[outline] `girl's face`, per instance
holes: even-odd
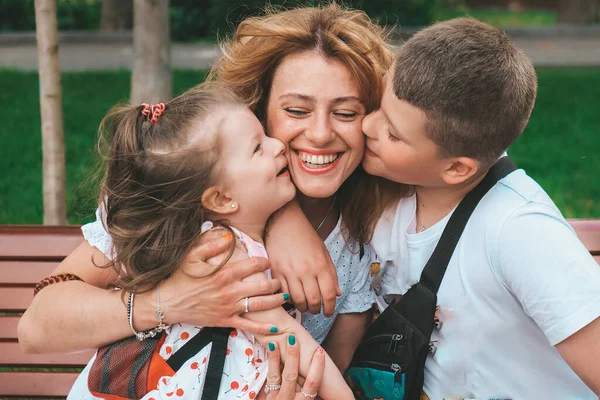
[[[227,110],[219,128],[221,139],[221,154],[219,167],[223,171],[222,184],[226,187],[226,191],[237,207],[236,211],[251,218],[250,220],[266,219],[275,211],[295,197],[295,188],[290,179],[287,167],[288,162],[284,154],[285,147],[279,140],[267,137],[261,124],[254,114],[247,108],[240,107]]]
[[[333,195],[361,162],[363,156],[365,139],[362,133],[361,124],[365,111],[365,107],[360,99],[358,85],[348,68],[338,60],[329,60],[314,52],[304,52],[286,56],[278,67],[274,75],[267,105],[267,131],[271,137],[281,140],[287,146],[286,154],[292,179],[298,189],[307,197],[324,198]]]

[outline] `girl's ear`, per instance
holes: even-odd
[[[234,213],[238,211],[239,206],[234,200],[227,196],[222,192],[215,186],[213,186],[204,191],[201,198],[202,205],[207,209],[218,214],[225,215]]]

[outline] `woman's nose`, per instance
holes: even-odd
[[[310,142],[316,147],[323,147],[327,144],[335,140],[336,134],[334,128],[330,122],[328,117],[322,116],[323,117],[317,116],[313,122],[308,128],[305,132],[305,135]]]

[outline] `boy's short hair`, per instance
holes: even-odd
[[[532,63],[528,56],[511,41],[505,32],[471,18],[458,18],[435,24],[417,33],[401,47],[394,65],[393,88],[396,96],[423,110],[427,116],[426,134],[440,149],[440,157],[453,157],[464,156],[477,159],[486,169],[522,134],[534,105],[537,89],[537,77]]]

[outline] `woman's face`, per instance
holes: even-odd
[[[326,59],[315,52],[303,52],[286,56],[276,70],[273,79],[266,112],[267,118],[267,131],[270,136],[279,139],[287,146],[286,153],[289,163],[289,170],[293,181],[298,189],[307,197],[322,198],[332,196],[362,161],[365,140],[360,126],[365,113],[365,107],[360,99],[358,85],[348,68],[339,61]]]

